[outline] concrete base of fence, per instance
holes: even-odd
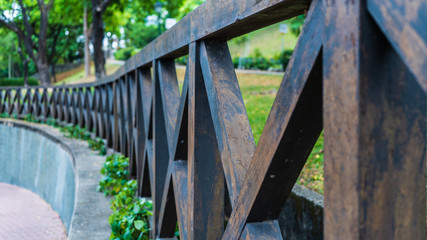
[[[20,186],[29,189],[45,199],[60,216],[67,229],[69,240],[82,239],[108,239],[111,231],[108,221],[108,217],[111,213],[109,199],[101,193],[95,191],[101,176],[99,172],[105,159],[89,149],[86,142],[65,138],[59,130],[45,125],[35,124],[14,120],[6,120],[0,119],[0,181]]]
[[[290,196],[287,201],[279,217],[279,223],[282,233],[284,239],[291,240],[304,240],[323,239],[323,196],[302,186],[295,185]]]

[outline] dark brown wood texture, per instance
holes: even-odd
[[[115,74],[95,83],[45,88],[33,87],[0,87],[0,113],[23,117],[29,113],[42,120],[52,119],[86,128],[105,140],[108,146],[129,157],[129,173],[138,182],[138,196],[151,198],[154,206],[151,238],[173,239],[178,224],[181,239],[286,239],[290,237],[281,233],[278,217],[322,129],[325,135],[325,190],[324,237],[328,239],[425,239],[425,184],[427,57],[427,5],[425,1],[333,0],[233,0],[221,1],[209,0],[198,8],[124,64]],[[305,12],[306,20],[291,60],[286,71],[258,145],[255,144],[226,40]],[[188,62],[181,94],[177,78],[174,59],[188,53]]]

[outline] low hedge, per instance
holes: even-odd
[[[0,86],[24,86],[24,79],[22,78],[0,78]],[[39,81],[37,79],[29,77],[28,80],[28,84],[31,86],[37,86],[39,85]]]

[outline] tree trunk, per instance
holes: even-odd
[[[83,24],[85,40],[84,54],[85,68],[85,75],[86,77],[90,75],[90,58],[89,45],[90,37],[87,20],[87,8],[85,5],[84,10],[84,17]]]
[[[46,60],[46,62],[41,61],[41,59],[38,59],[37,62],[37,67],[39,75],[40,83],[43,86],[50,86],[51,84],[51,77],[49,71],[49,66]]]
[[[47,56],[47,40],[48,22],[48,18],[49,8],[48,10],[45,6],[41,6],[43,7],[40,7],[40,21],[39,38],[38,45],[37,64],[37,68],[39,73],[40,79],[41,84],[44,86],[50,86],[51,84],[51,77],[49,71],[49,64]]]
[[[52,62],[51,65],[52,73],[53,81],[55,84],[57,80],[56,79],[55,63],[56,62]]]
[[[29,86],[28,79],[28,65],[29,59],[25,59],[23,62],[24,66],[23,72],[24,82],[24,86],[27,87]]]
[[[104,53],[102,48],[103,46],[104,32],[103,13],[101,7],[98,6],[98,4],[93,4],[92,11],[92,37],[94,52],[95,75],[97,80],[99,80],[105,77],[105,62]],[[93,0],[92,2],[98,2]]]

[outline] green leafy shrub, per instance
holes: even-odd
[[[38,123],[41,122],[35,118],[32,114],[26,114],[23,119],[24,121]]]
[[[113,195],[114,197],[111,202],[112,215],[108,218],[112,230],[110,239],[119,240],[148,240],[149,227],[148,222],[149,218],[152,214],[152,203],[150,201],[136,197],[137,187],[137,182],[134,180],[127,180],[129,176],[128,168],[129,164],[129,160],[122,155],[116,154],[112,154],[114,155],[108,156],[101,171],[104,177],[100,182],[98,187],[98,191],[102,191],[106,195]]]
[[[288,64],[291,58],[293,51],[294,50],[285,50],[280,54],[279,61],[281,63],[283,67],[283,71],[285,71]]]
[[[179,65],[187,65],[188,57],[189,56],[185,56],[175,59],[175,63]]]
[[[149,218],[152,214],[152,203],[145,199],[132,198],[132,202],[126,205],[122,205],[122,207],[117,207],[112,204],[113,214],[109,218],[109,222],[111,226],[112,230],[111,234],[110,239],[121,240],[148,240],[148,234],[150,229],[148,224]]]
[[[108,156],[100,172],[104,176],[101,180],[98,187],[98,191],[104,192],[105,195],[117,195],[121,190],[127,181],[129,176],[128,168],[129,164],[128,158],[126,158],[122,155],[116,154]]]
[[[59,125],[56,119],[55,119],[51,117],[47,119],[46,124],[50,126],[57,127],[59,127]]]
[[[277,61],[273,59],[268,59],[263,56],[261,52],[257,47],[252,54],[248,57],[237,57],[233,59],[233,64],[235,68],[241,67],[245,69],[269,70],[272,69],[277,68]]]
[[[9,113],[5,112],[1,114],[0,113],[0,118],[9,118],[10,117]]]
[[[139,50],[134,48],[135,47],[128,47],[126,48],[119,49],[116,53],[115,51],[114,55],[115,59],[119,60],[123,60],[124,61],[129,59],[132,55],[136,54]]]
[[[105,144],[103,140],[101,138],[98,138],[94,139],[90,139],[88,140],[89,148],[90,148],[95,151],[99,151],[99,155],[105,156],[107,151],[106,150]]]
[[[0,78],[0,86],[24,86],[25,83],[23,78]],[[31,86],[37,86],[39,85],[39,81],[37,79],[33,78],[28,78],[28,84]]]
[[[65,137],[78,139],[83,140],[89,140],[91,136],[90,132],[88,132],[85,128],[81,128],[78,126],[74,126],[71,125],[67,126],[60,128],[60,131],[63,132]]]
[[[11,115],[10,116],[8,112],[3,112],[5,113],[0,114],[0,118],[9,118],[18,119],[18,115],[15,113],[14,113]]]

